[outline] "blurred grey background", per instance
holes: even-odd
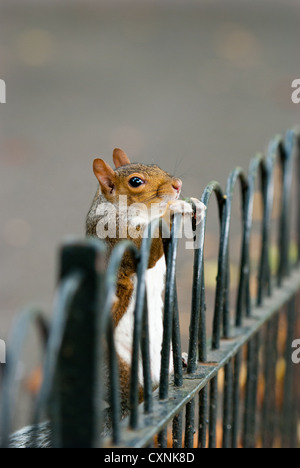
[[[0,5],[0,77],[7,83],[7,104],[0,105],[0,199],[1,209],[0,242],[1,285],[0,298],[0,338],[6,338],[14,316],[25,304],[34,303],[50,314],[55,287],[58,248],[64,238],[70,234],[84,236],[85,217],[97,186],[92,170],[92,159],[100,156],[110,162],[113,147],[122,147],[133,160],[157,164],[184,179],[184,195],[199,197],[209,180],[216,179],[224,186],[230,170],[238,164],[247,169],[251,156],[265,148],[269,138],[299,123],[300,107],[291,103],[291,82],[300,76],[300,0],[179,0],[165,1],[143,0],[55,1],[1,0]],[[182,314],[189,313],[189,288],[192,275],[191,256],[181,252],[178,272]],[[213,220],[209,226],[211,237],[207,247],[208,255],[216,255],[216,225]]]

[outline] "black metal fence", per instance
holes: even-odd
[[[51,324],[47,323],[40,310],[24,310],[14,327],[8,349],[1,396],[1,447],[9,446],[18,391],[15,378],[20,357],[31,323],[37,324],[45,349],[42,384],[34,405],[28,446],[41,446],[41,433],[47,432],[47,443],[54,447],[187,447],[299,447],[300,401],[300,367],[292,359],[292,342],[300,336],[300,134],[291,130],[283,137],[276,137],[271,142],[266,156],[258,155],[251,162],[248,175],[238,167],[230,174],[225,193],[217,182],[210,183],[203,192],[202,201],[208,206],[213,195],[217,201],[220,225],[219,257],[211,338],[207,338],[207,323],[204,253],[206,218],[198,234],[200,242],[194,252],[194,274],[187,369],[182,367],[181,338],[176,283],[176,263],[181,215],[175,216],[170,239],[164,243],[167,264],[160,388],[153,394],[149,361],[149,340],[145,278],[152,236],[144,238],[140,252],[128,241],[119,243],[111,255],[109,267],[104,266],[105,246],[99,241],[89,240],[70,242],[63,246],[61,253],[59,282]],[[114,328],[111,315],[118,272],[124,254],[130,252],[137,260],[137,293],[135,309],[130,394],[130,415],[121,421],[118,362],[114,342]],[[237,300],[234,308],[230,303],[230,252],[229,245],[233,195],[238,184],[241,192],[242,246]],[[278,233],[278,249],[279,259],[275,275],[271,270],[270,257],[275,167],[280,169],[282,191]],[[257,184],[262,198],[261,250],[258,271],[253,273],[250,249],[253,215]],[[101,404],[103,397],[103,372],[106,355],[109,362],[106,378],[110,381],[110,408],[111,432],[103,436],[104,413]],[[143,361],[144,402],[139,405],[139,358],[140,353]],[[290,256],[292,223],[297,223],[296,255]],[[257,292],[255,300],[250,290],[250,280],[257,273]],[[174,375],[169,375],[171,352],[174,360]],[[297,220],[293,219],[291,206],[295,207]],[[293,178],[297,183],[296,194],[293,188]]]

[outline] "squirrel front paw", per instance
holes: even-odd
[[[189,201],[194,205],[195,209],[195,214],[194,216],[196,221],[196,225],[200,224],[204,219],[205,217],[205,213],[207,209],[206,205],[199,200],[195,198],[190,198]]]
[[[173,215],[180,214],[192,218],[194,213],[192,206],[192,205],[182,200],[176,200],[174,201],[170,201],[168,202],[164,213],[162,217],[164,221],[166,221],[167,224],[171,224],[171,220]]]
[[[163,218],[166,222],[170,222],[172,216],[179,213],[190,218],[194,217],[197,225],[201,223],[204,219],[206,210],[206,206],[199,200],[195,198],[188,198],[190,199],[172,201],[168,202]]]

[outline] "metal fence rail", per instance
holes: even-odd
[[[199,228],[198,237],[200,241],[194,252],[194,272],[187,370],[182,367],[180,326],[176,287],[176,263],[181,215],[175,215],[170,239],[164,241],[167,270],[164,315],[164,327],[160,387],[153,393],[150,372],[148,318],[145,278],[151,244],[151,236],[144,237],[140,252],[128,241],[120,242],[113,252],[107,270],[104,263],[105,247],[100,241],[90,240],[68,243],[61,249],[59,282],[51,325],[46,323],[40,311],[28,309],[21,314],[13,330],[9,345],[1,395],[1,447],[8,447],[17,395],[15,376],[29,328],[33,323],[38,325],[45,351],[42,385],[34,406],[30,439],[27,445],[40,446],[42,427],[39,422],[49,419],[46,427],[48,442],[52,447],[93,447],[106,446],[147,447],[155,445],[161,447],[295,447],[299,446],[297,431],[300,419],[300,368],[291,360],[293,339],[300,338],[300,134],[290,130],[284,137],[276,137],[271,142],[266,156],[258,155],[251,161],[248,174],[238,167],[230,174],[225,193],[217,182],[210,183],[203,192],[202,200],[208,208],[213,195],[217,201],[220,225],[218,270],[211,337],[207,339],[204,254],[206,219]],[[137,292],[134,316],[134,330],[130,393],[130,415],[120,422],[119,374],[111,313],[116,287],[117,275],[124,253],[131,253],[137,264]],[[238,184],[240,188],[242,207],[242,245],[237,299],[234,316],[230,302],[230,259],[229,238],[233,195]],[[258,186],[262,196],[263,213],[260,260],[257,275],[257,296],[253,302],[250,291],[251,267],[250,243],[253,224],[254,196]],[[270,262],[271,232],[271,219],[274,200],[275,167],[280,167],[282,186],[278,244],[279,260],[276,275],[272,274]],[[110,408],[111,434],[103,436],[104,413],[100,403],[103,398],[103,368],[107,355],[110,387]],[[291,227],[292,180],[296,173],[297,192],[293,199],[297,212],[297,259],[290,259]],[[138,358],[141,352],[143,362],[144,402],[139,405]],[[171,352],[174,360],[174,376],[169,375]],[[149,225],[149,234],[157,228],[157,221]]]

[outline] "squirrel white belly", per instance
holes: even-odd
[[[165,259],[163,256],[153,268],[147,270],[146,275],[146,282],[148,305],[149,338],[150,346],[150,360],[152,384],[155,387],[159,386],[162,341],[163,337],[163,311],[164,305],[163,296],[165,288],[165,282],[166,266]],[[136,294],[136,288],[137,278],[133,277],[134,289],[128,309],[118,324],[115,331],[115,343],[117,352],[130,367],[132,356],[133,328],[134,320],[134,313]],[[143,387],[143,377],[141,357],[140,356],[139,377],[139,384]],[[170,366],[170,372],[172,372],[172,363]]]

